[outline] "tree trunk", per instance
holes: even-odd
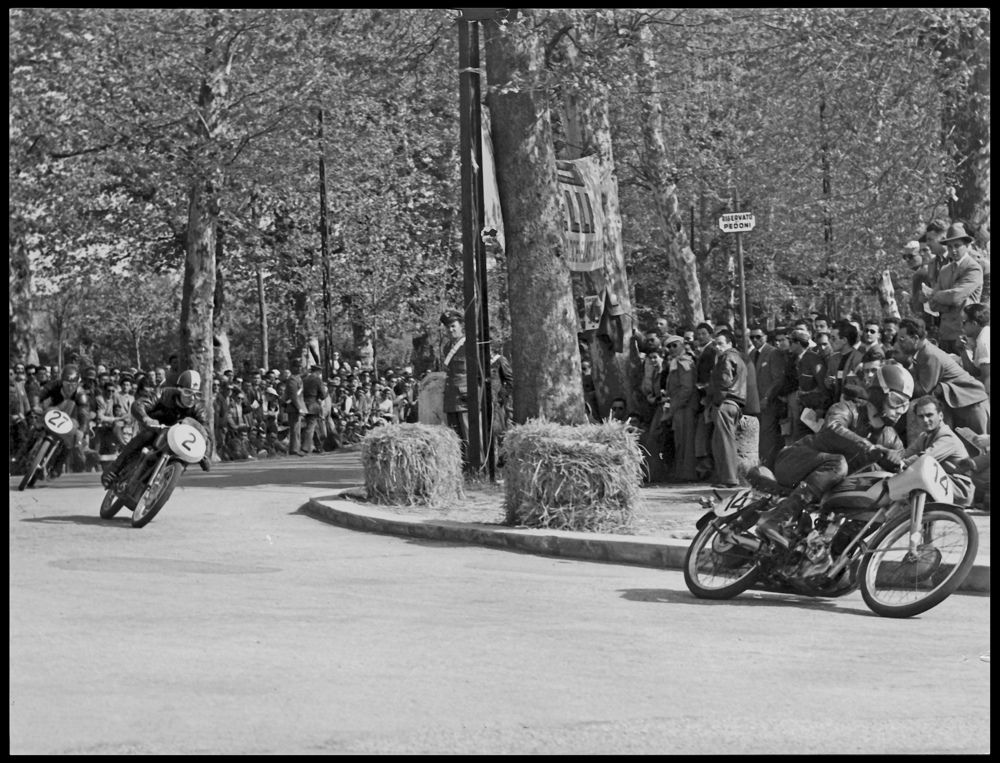
[[[224,243],[225,231],[222,225],[218,224],[216,229],[215,254],[215,283],[213,305],[213,367],[222,371],[235,369],[231,354],[227,328],[229,321],[229,317],[225,297],[225,283],[223,266],[224,254]]]
[[[659,100],[658,69],[651,43],[652,31],[647,24],[640,28],[637,65],[642,96],[644,146],[646,151],[646,169],[651,179],[655,207],[664,225],[664,241],[669,263],[683,284],[681,310],[683,317],[682,324],[696,325],[704,320],[704,311],[695,255],[688,242],[679,208],[676,188],[666,153],[662,129],[662,107]]]
[[[26,246],[21,238],[14,238],[9,233],[9,352],[10,360],[36,364],[38,359],[31,322],[32,312],[31,268]]]
[[[988,10],[979,24],[978,35],[971,28],[962,30],[955,49],[946,49],[945,56],[954,59],[971,70],[967,89],[952,89],[946,94],[947,104],[943,114],[943,135],[950,136],[947,142],[956,168],[955,195],[949,202],[949,211],[952,218],[966,221],[975,229],[977,242],[984,247],[990,238],[990,24]]]
[[[625,396],[630,411],[643,408],[639,388],[629,382],[631,351],[633,336],[631,291],[625,269],[616,167],[614,158],[609,113],[607,85],[590,76],[582,76],[578,85],[567,90],[564,100],[565,159],[595,156],[609,179],[607,186],[608,192],[595,201],[601,204],[605,224],[603,229],[604,273],[608,288],[620,302],[623,352],[616,352],[613,346],[594,331],[588,333],[587,340],[598,404],[597,416],[604,419],[610,414],[610,403],[615,397]],[[579,66],[575,40],[567,44],[567,54],[577,71],[585,70]],[[578,28],[576,32],[586,44],[586,31]]]
[[[215,293],[215,234],[220,205],[218,195],[221,189],[222,170],[206,159],[206,165],[197,167],[189,188],[189,211],[186,235],[185,267],[182,297],[180,336],[180,368],[197,370],[203,378],[202,396],[209,419],[209,432],[213,429],[212,381],[213,375],[213,309]],[[219,15],[214,13],[208,33],[205,59],[206,71],[199,92],[195,140],[197,148],[204,149],[212,142],[220,127],[222,102],[227,94],[228,55],[215,31],[221,23]]]
[[[487,100],[491,111],[498,186],[505,229],[511,314],[514,417],[518,423],[540,416],[565,425],[585,422],[585,409],[580,374],[580,357],[577,337],[578,321],[572,295],[570,271],[564,259],[563,216],[559,196],[549,108],[543,87],[536,87],[532,79],[544,70],[541,40],[515,14],[502,32],[494,22],[487,22],[486,57],[490,93]],[[524,83],[521,87],[498,90],[513,80]]]
[[[269,338],[266,299],[263,272],[259,263],[256,270],[257,290],[261,346],[261,366],[270,370],[269,353]]]
[[[319,190],[319,218],[323,298],[323,359],[326,375],[332,374],[333,370],[331,365],[332,351],[331,303],[330,282],[331,277],[330,262],[329,229],[324,136],[324,113],[322,107],[318,111]]]

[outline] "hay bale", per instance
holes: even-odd
[[[542,419],[511,427],[507,432],[501,451],[504,461],[505,496],[504,505],[507,524],[562,530],[620,533],[629,532],[636,513],[641,507],[641,488],[644,460],[636,431],[625,423],[615,421],[577,426],[558,425]]]
[[[449,506],[464,497],[460,440],[454,431],[445,426],[410,423],[401,423],[375,428],[364,437],[361,444],[361,456],[368,498],[374,503],[404,505]]]

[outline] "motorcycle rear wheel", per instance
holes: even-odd
[[[859,580],[863,598],[868,607],[880,616],[898,618],[911,617],[929,610],[943,601],[954,592],[970,572],[978,551],[978,531],[972,519],[962,510],[943,505],[936,505],[925,508],[921,530],[923,541],[914,556],[909,553],[908,542],[910,526],[909,514],[889,521],[876,535],[860,567]]]
[[[758,562],[751,551],[727,542],[710,521],[697,534],[688,549],[684,561],[683,572],[686,585],[692,594],[699,598],[712,599],[725,599],[732,598],[745,591],[755,584],[761,576],[762,572]],[[739,517],[729,517],[726,524],[731,527]],[[738,532],[737,526],[733,531]]]
[[[170,497],[184,469],[183,465],[176,461],[169,461],[160,471],[152,484],[147,487],[133,511],[132,520],[132,527],[142,528],[152,520]]]
[[[42,465],[51,446],[48,440],[42,439],[37,447],[29,463],[28,469],[19,481],[18,490],[23,491],[28,487],[32,486],[41,474]]]

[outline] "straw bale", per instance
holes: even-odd
[[[361,456],[368,498],[372,503],[436,507],[450,506],[464,497],[460,440],[455,432],[446,426],[414,423],[401,423],[376,428],[365,436],[361,444]]]
[[[540,418],[509,428],[501,450],[504,459],[505,503],[506,524],[553,529],[615,533],[625,533],[630,530],[636,513],[641,507],[641,487],[644,462],[637,431],[626,423],[614,421],[576,426],[559,425]]]

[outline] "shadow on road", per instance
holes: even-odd
[[[700,606],[729,607],[733,606],[750,607],[803,607],[813,610],[841,614],[870,617],[876,617],[875,613],[865,610],[861,611],[839,607],[834,600],[799,596],[794,594],[769,593],[765,595],[759,591],[749,591],[737,597],[723,601],[700,599],[687,591],[678,591],[666,589],[624,589],[620,591],[623,598],[630,601],[671,604],[684,604]]]
[[[117,529],[131,529],[131,522],[128,514],[107,520],[102,519],[98,516],[77,515],[71,516],[62,515],[56,516],[46,516],[27,518],[19,520],[26,523],[69,523],[81,525],[100,525],[119,528]]]

